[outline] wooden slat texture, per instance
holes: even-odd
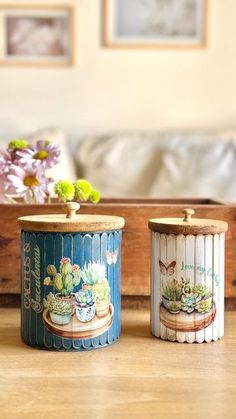
[[[126,224],[123,235],[122,274],[122,295],[149,295],[150,291],[150,233],[148,226],[148,219],[162,217],[179,217],[186,205],[191,206],[196,212],[196,217],[216,219],[228,222],[230,228],[226,234],[226,274],[225,297],[236,297],[236,205],[212,203],[208,200],[182,200],[178,201],[170,200],[166,203],[162,200],[138,199],[137,202],[130,200],[124,201],[114,200],[110,202],[104,201],[98,205],[83,204],[79,213],[101,214],[121,216],[125,218]],[[44,205],[29,205],[20,204],[16,205],[0,205],[0,294],[20,293],[20,233],[16,221],[17,217],[36,214],[58,213],[62,212],[60,204]]]

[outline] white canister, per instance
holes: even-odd
[[[196,342],[200,343],[205,342],[215,341],[223,337],[224,333],[224,258],[225,236],[228,226],[226,222],[216,220],[191,218],[195,211],[191,209],[184,209],[184,218],[169,218],[151,219],[148,224],[151,231],[151,317],[151,330],[153,335],[165,340],[191,343]]]

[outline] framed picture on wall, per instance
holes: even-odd
[[[22,5],[0,5],[0,64],[5,65],[72,65],[74,61],[74,11],[73,7],[65,6]]]
[[[110,47],[137,47],[174,48],[201,47],[206,44],[207,0],[103,0],[103,15],[104,19],[103,26],[103,41],[105,46]]]

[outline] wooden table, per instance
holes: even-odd
[[[32,349],[21,343],[19,335],[19,309],[0,309],[0,418],[8,418],[97,418],[120,418],[197,419],[206,418],[223,419],[236,417],[236,312],[226,312],[226,336],[222,341],[206,344],[178,344],[161,341],[149,335],[149,311],[123,310],[123,333],[119,343],[107,348],[83,353],[69,353],[49,352]]]

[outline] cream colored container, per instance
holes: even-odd
[[[195,210],[189,209],[184,209],[184,218],[173,218],[151,219],[148,224],[151,231],[151,250],[152,254],[151,271],[151,330],[153,335],[162,339],[180,342],[197,343],[215,341],[223,337],[224,333],[224,261],[225,233],[228,227],[226,222],[216,220],[192,218]]]

